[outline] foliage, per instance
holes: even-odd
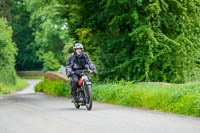
[[[11,20],[13,17],[11,11],[11,5],[15,4],[14,3],[14,0],[1,0],[0,5],[0,16],[6,18],[8,19],[6,20]]]
[[[119,80],[123,79],[127,81],[156,81],[176,83],[180,83],[199,80],[200,70],[200,17],[199,13],[200,9],[200,4],[199,0],[119,0],[67,0],[9,0],[1,2],[0,14],[8,19],[13,28],[14,32],[13,40],[15,41],[19,49],[19,53],[17,57],[17,69],[50,69],[42,64],[48,64],[45,59],[46,53],[52,52],[56,61],[60,64],[64,65],[66,61],[66,57],[72,52],[72,45],[76,42],[83,43],[85,50],[90,56],[92,60],[97,66],[100,80]]]
[[[39,61],[43,62],[43,70],[47,71],[48,70],[58,69],[57,68],[58,63],[63,64],[65,63],[65,59],[63,54],[62,51],[64,47],[64,46],[68,41],[69,39],[66,26],[67,22],[65,19],[61,18],[62,14],[61,15],[61,11],[66,7],[61,5],[55,0],[52,0],[52,1],[46,4],[42,1],[36,0],[37,1],[28,0],[27,3],[27,9],[30,13],[31,11],[30,25],[33,30],[34,40],[30,45],[29,47],[33,48],[37,57]],[[49,64],[50,63],[48,59],[45,57],[47,57],[50,56],[56,64]],[[53,58],[52,54],[53,52],[54,56]],[[54,65],[55,66],[50,66],[50,65]],[[48,67],[47,66],[48,63]]]
[[[32,29],[33,28],[29,27],[30,16],[30,12],[27,11],[26,8],[25,2],[22,0],[14,0],[14,3],[11,8],[12,8],[12,12],[13,18],[10,22],[13,28],[13,39],[14,41],[17,45],[18,49],[19,49],[17,58],[16,59],[16,69],[21,70],[34,70],[40,69],[42,65],[39,64],[42,64],[38,61],[34,51],[32,47],[31,49],[29,45],[33,40],[34,38]]]
[[[42,60],[44,61],[43,66],[43,71],[45,72],[49,70],[58,70],[60,66],[59,62],[57,62],[59,61],[55,59],[54,53],[53,53],[49,51],[48,53],[43,54]]]
[[[2,82],[6,84],[12,84],[12,85],[16,84],[16,73],[14,68],[15,62],[15,57],[17,53],[17,50],[16,45],[12,40],[12,33],[13,33],[12,29],[8,24],[6,19],[4,18],[0,18],[0,52],[0,82]]]
[[[0,92],[2,92],[3,85],[4,84],[0,83]]]
[[[100,80],[106,79],[119,79],[143,81],[151,81],[174,82],[178,83],[183,82],[198,80],[198,77],[200,60],[200,26],[199,22],[200,18],[199,14],[200,4],[198,0],[191,1],[187,0],[182,1],[174,0],[167,1],[165,0],[157,1],[159,0],[118,0],[114,1],[112,0],[82,1],[60,0],[61,3],[64,3],[69,6],[67,13],[69,32],[75,38],[84,43],[88,49],[90,55],[97,55],[94,60],[98,65]]]
[[[17,91],[26,87],[27,85],[27,81],[22,79],[18,77],[16,79],[16,84],[15,85],[11,85],[1,84],[0,82],[0,94],[7,94],[11,93],[15,91]]]
[[[189,115],[196,116],[200,117],[200,84],[194,84],[186,85],[188,84],[180,85],[166,85],[146,84],[127,82],[122,80],[119,82],[96,84],[93,85],[93,96],[94,100],[102,101],[103,102],[121,105],[126,106],[137,107],[168,112],[179,114]],[[54,81],[46,80],[41,82],[35,86],[35,92],[43,92],[54,95],[61,96],[65,96],[70,97],[70,89],[69,85],[63,83],[65,82],[60,80]]]
[[[0,16],[5,16],[3,17],[7,18],[8,22],[12,27],[13,31],[13,40],[16,44],[18,49],[18,54],[16,58],[16,69],[19,70],[36,70],[41,68],[42,67],[41,62],[39,62],[37,61],[37,57],[35,54],[33,49],[29,45],[33,40],[32,30],[29,26],[30,16],[30,11],[29,13],[26,9],[26,6],[24,0],[2,0],[0,4],[2,7],[0,10]]]
[[[68,85],[62,80],[51,81],[49,80],[44,80],[46,81],[42,81],[35,86],[35,91],[38,92],[44,92],[52,95],[61,96],[69,96],[69,90],[70,92],[69,86],[70,85]]]
[[[147,109],[157,110],[162,111],[174,113],[181,114],[196,116],[200,116],[200,108],[199,104],[200,100],[200,85],[166,85],[162,85],[134,84],[131,82],[125,82],[121,82],[112,84],[111,83],[101,84],[95,84],[93,88],[93,95],[95,100],[121,105],[135,107],[139,107]]]
[[[73,45],[75,44],[75,40],[74,39],[70,39],[68,43],[66,43],[62,51],[65,58],[66,59],[72,52],[73,54]]]

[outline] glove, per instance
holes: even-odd
[[[93,71],[93,73],[96,77],[97,76],[97,72],[95,71]]]
[[[68,78],[72,76],[70,72],[67,72],[66,74]]]

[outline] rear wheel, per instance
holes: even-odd
[[[87,110],[91,110],[92,108],[92,86],[90,85],[88,85],[85,92],[87,93],[86,96],[86,106]]]

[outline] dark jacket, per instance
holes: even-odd
[[[96,74],[96,68],[95,66],[90,59],[88,55],[88,54],[83,52],[79,57],[76,53],[73,53],[69,56],[68,57],[66,63],[66,73],[68,77],[69,77],[73,76],[71,74],[72,71],[86,69],[85,66],[86,65],[88,65],[90,69],[94,71]]]

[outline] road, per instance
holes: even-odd
[[[74,108],[74,106],[71,102],[71,100],[64,97],[60,97],[52,96],[41,93],[34,93],[33,86],[39,82],[39,80],[28,80],[29,86],[23,90],[12,94],[4,95],[0,95],[0,133],[200,133],[200,118],[172,114],[154,111],[150,111],[141,109],[118,106],[114,105],[95,102],[94,103],[92,111],[87,111],[84,106],[78,110]]]

